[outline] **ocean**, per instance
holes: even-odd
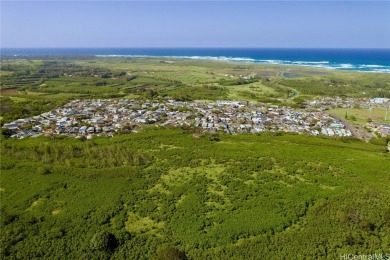
[[[337,70],[390,73],[390,49],[296,49],[250,48],[45,48],[23,49],[6,49],[4,48],[0,50],[1,57],[9,55],[16,56],[77,55],[89,55],[101,57],[161,57],[180,58],[195,59],[218,60],[236,62],[289,65],[321,68]]]

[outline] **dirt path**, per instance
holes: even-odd
[[[18,93],[18,89],[16,88],[7,88],[5,89],[0,89],[0,94],[11,94]]]

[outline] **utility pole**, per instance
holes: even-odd
[[[372,109],[372,107],[370,107],[369,110],[370,111],[369,115],[369,119],[371,119]]]

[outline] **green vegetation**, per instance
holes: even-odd
[[[177,60],[173,59],[165,60],[157,58],[102,58],[87,56],[89,57],[38,57],[22,60],[11,57],[2,57],[0,73],[0,99],[1,103],[0,114],[3,123],[19,118],[36,115],[59,106],[71,100],[79,98],[119,98],[123,97],[148,99],[166,96],[179,100],[195,100],[204,99],[208,100],[227,99],[256,101],[268,103],[295,105],[292,99],[302,95],[306,100],[319,95],[349,97],[390,97],[390,85],[387,74],[332,71],[306,68],[252,64],[242,64],[213,61],[201,61],[181,59]]]
[[[390,161],[383,144],[370,144],[351,139],[335,140],[294,135],[274,136],[270,134],[229,136],[220,134],[217,139],[206,136],[196,138],[179,130],[154,128],[137,134],[121,135],[109,139],[101,138],[83,142],[74,138],[60,137],[52,139],[42,137],[23,140],[3,140],[1,150],[1,250],[2,258],[64,258],[71,259],[92,258],[183,259],[184,255],[191,259],[240,258],[257,258],[260,254],[266,258],[291,258],[298,255],[303,258],[336,258],[341,253],[358,253],[365,249],[371,252],[388,252],[390,238],[388,172]]]
[[[359,124],[366,124],[370,118],[376,122],[383,123],[390,123],[390,111],[387,112],[387,119],[386,116],[386,109],[384,108],[372,108],[371,111],[367,108],[355,108],[351,109],[339,108],[335,108],[337,109],[333,109],[329,110],[329,113],[336,115],[340,117],[345,117],[346,113],[347,115],[347,119],[348,119]]]
[[[21,140],[5,139],[10,133],[3,130],[1,135],[0,212],[0,254],[2,259],[209,259],[313,259],[338,258],[341,253],[390,253],[389,161],[385,139],[374,139],[368,143],[349,138],[333,139],[276,133],[256,135],[193,134],[191,128],[178,129],[146,127],[141,133],[116,135],[112,138],[77,139],[64,136],[29,138]],[[256,101],[302,106],[305,101],[319,95],[361,97],[389,97],[390,85],[387,74],[338,72],[304,68],[172,59],[117,58],[107,59],[94,57],[30,58],[24,60],[2,57],[0,73],[0,118],[2,123],[46,112],[74,99],[109,98],[157,99],[166,95],[179,100],[207,100],[228,99]],[[361,121],[367,111],[355,110],[348,110],[348,119]],[[331,113],[345,117],[345,110],[335,110]],[[373,119],[380,114],[372,110]]]
[[[280,84],[297,90],[303,94],[310,95],[329,96],[352,97],[390,97],[390,84],[388,75],[384,74],[375,74],[342,72],[338,72],[337,74],[324,76],[323,75],[309,78],[306,77],[297,79],[287,79],[280,81]]]

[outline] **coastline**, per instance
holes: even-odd
[[[330,70],[358,72],[390,73],[390,49],[292,49],[250,48],[30,48],[20,49],[2,48],[0,52],[2,57],[23,57],[56,56],[91,56],[104,58],[108,57],[139,58],[156,58],[179,59],[201,60],[222,61],[241,63],[259,64],[268,65],[284,65],[317,68]]]
[[[354,72],[386,73],[390,73],[390,66],[379,65],[373,64],[359,64],[355,65],[347,63],[332,63],[328,61],[301,61],[279,60],[258,60],[247,57],[228,57],[222,56],[218,57],[214,56],[163,56],[141,55],[94,55],[95,57],[106,58],[146,58],[158,58],[191,60],[214,61],[244,63],[264,65],[296,66],[321,69]]]

